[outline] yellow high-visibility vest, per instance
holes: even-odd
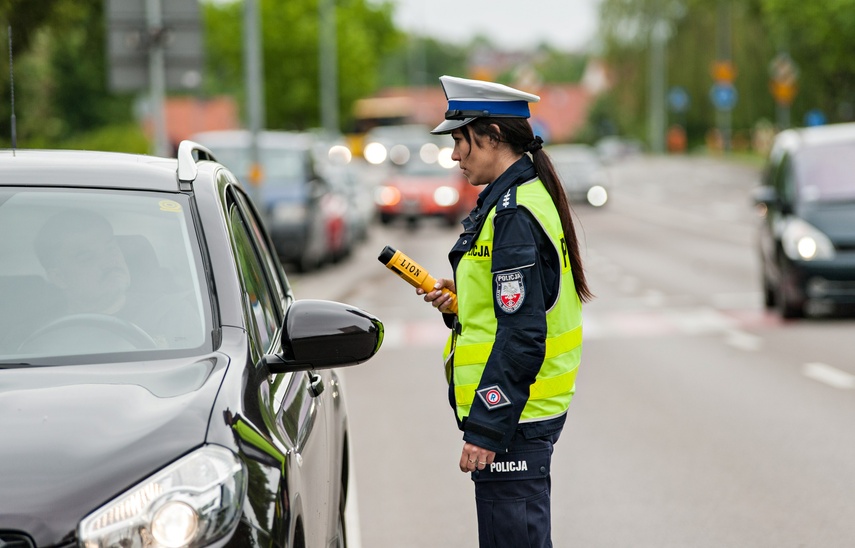
[[[516,195],[517,206],[528,209],[541,225],[561,258],[561,285],[557,300],[546,314],[547,332],[545,357],[522,414],[520,422],[531,422],[549,419],[565,413],[575,392],[575,379],[581,358],[582,340],[582,325],[581,302],[575,290],[567,247],[558,213],[548,192],[539,179],[517,186]],[[457,416],[461,420],[468,415],[494,342],[497,329],[492,282],[492,257],[493,223],[496,212],[495,206],[488,214],[471,252],[462,257],[455,274],[458,297],[458,319],[462,329],[456,337],[452,334],[446,347],[445,359],[452,358],[453,368],[449,373],[453,375]]]

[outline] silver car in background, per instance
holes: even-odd
[[[571,205],[586,204],[596,207],[604,206],[608,199],[608,175],[598,153],[593,147],[582,144],[564,144],[550,146],[545,149],[551,158],[565,189],[566,194]]]

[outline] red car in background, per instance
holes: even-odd
[[[446,136],[430,135],[430,127],[416,124],[404,125],[378,126],[366,133],[363,155],[367,163],[373,166],[379,176],[374,196],[380,221],[386,225],[398,219],[405,219],[412,227],[425,218],[441,218],[449,225],[454,226],[464,218],[474,206],[478,193],[477,189],[469,184],[451,158],[451,140]]]
[[[422,218],[440,218],[450,226],[455,226],[470,212],[476,202],[479,190],[469,183],[454,163],[452,167],[444,167],[439,163],[426,163],[422,161],[410,161],[398,168],[391,171],[388,177],[376,190],[375,197],[381,222],[386,225],[398,219],[404,219],[411,224],[417,224]]]

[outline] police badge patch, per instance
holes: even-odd
[[[505,312],[510,314],[516,312],[521,306],[525,297],[525,291],[523,274],[518,271],[498,273],[494,276],[496,291],[496,301],[499,307]]]
[[[477,393],[480,398],[486,405],[488,410],[491,410],[509,405],[511,405],[510,401],[497,384],[477,390]]]

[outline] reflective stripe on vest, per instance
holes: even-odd
[[[561,286],[557,301],[547,313],[547,332],[545,357],[536,380],[530,387],[530,395],[521,417],[521,422],[542,420],[559,415],[566,411],[575,390],[575,377],[581,357],[582,332],[581,325],[581,304],[575,291],[560,219],[550,196],[539,179],[516,187],[517,206],[528,209],[538,221],[548,236],[562,262]],[[453,349],[453,371],[458,418],[462,419],[468,415],[485,366],[492,351],[497,327],[493,306],[492,284],[484,281],[492,279],[492,253],[463,256],[455,274],[459,300],[459,317],[462,329],[453,345],[450,339],[446,349],[446,358]],[[496,211],[492,208],[476,240],[474,249],[491,249],[493,236],[493,222]]]

